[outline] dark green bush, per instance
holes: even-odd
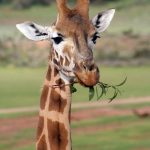
[[[50,5],[52,1],[53,0],[15,0],[13,4],[14,6],[14,8],[19,9],[23,9],[31,7],[33,5],[39,4],[40,5]]]
[[[141,49],[136,51],[134,55],[134,58],[146,58],[150,59],[150,49],[144,48],[146,49]]]

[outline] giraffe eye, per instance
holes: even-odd
[[[92,40],[95,45],[96,43],[96,41],[99,37],[100,39],[100,37],[97,32],[93,35]]]
[[[63,40],[63,38],[61,37],[56,37],[52,38],[55,43],[56,44],[60,44]]]

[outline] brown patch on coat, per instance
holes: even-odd
[[[64,53],[67,54],[70,59],[74,56],[73,55],[70,49],[72,48],[69,46],[65,46],[63,50]]]
[[[46,78],[49,82],[51,78],[51,66],[49,66],[48,69],[46,76]]]
[[[55,55],[58,60],[58,55],[57,51],[55,51]]]
[[[65,85],[65,82],[60,78],[55,81],[56,85],[59,85],[61,87]]]
[[[71,105],[70,103],[69,114],[68,112],[69,123],[71,123]]]
[[[55,81],[56,86],[57,85],[61,85],[61,79],[59,77],[59,79]]]
[[[69,66],[70,63],[67,57],[65,57],[65,66]]]
[[[47,85],[44,85],[41,96],[40,101],[40,108],[43,109],[45,108],[45,106],[48,94],[49,88]]]
[[[60,94],[60,93],[57,92],[56,89],[52,89],[50,96],[49,111],[54,111],[58,112],[63,113],[65,108],[67,104],[67,100],[62,98]]]
[[[37,145],[37,150],[47,150],[47,146],[46,142],[45,135],[43,135],[40,141]]]
[[[61,78],[61,85],[62,83],[61,89],[62,91],[66,91],[65,84],[65,83]]]
[[[42,117],[40,116],[39,118],[37,130],[37,140],[38,140],[42,133],[44,126],[44,117]]]
[[[49,142],[53,144],[50,144],[50,148],[53,150],[65,150],[67,146],[68,142],[68,133],[66,129],[65,128],[64,124],[60,123],[60,122],[48,120],[47,124],[48,128],[48,134],[49,132],[48,139],[49,137]]]
[[[64,57],[60,56],[60,64],[63,65],[63,58]]]
[[[59,66],[59,63],[54,57],[53,62],[54,64],[58,66]]]
[[[61,78],[61,84],[63,84],[64,86],[65,83]]]
[[[54,69],[54,77],[55,77],[58,75],[58,71],[55,67]]]

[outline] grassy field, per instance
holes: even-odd
[[[95,118],[93,119],[74,122],[72,124],[72,133],[73,145],[73,149],[78,150],[85,150],[83,149],[92,150],[90,149],[99,150],[120,150],[118,149],[125,150],[139,150],[137,149],[144,150],[148,150],[150,146],[149,139],[150,134],[149,130],[149,126],[150,120],[149,118],[141,120],[135,116],[131,116],[125,115],[127,116],[119,116],[107,117]],[[35,132],[35,128],[25,128],[14,133],[9,133],[5,135],[1,134],[0,137],[0,149],[3,150],[9,150],[7,149],[16,150],[33,150],[35,149],[34,142]],[[104,128],[107,127],[109,128]]]
[[[20,107],[23,106],[38,106],[39,102],[40,93],[44,79],[46,68],[15,68],[11,67],[3,68],[1,66],[0,71],[0,108]],[[148,67],[125,67],[121,68],[119,67],[101,67],[101,81],[111,84],[115,84],[120,83],[127,75],[128,79],[125,85],[121,88],[122,94],[119,98],[129,97],[148,96],[150,95],[150,82],[149,78],[150,74],[150,68]],[[80,102],[87,102],[88,100],[88,89],[82,87],[77,85],[77,89],[78,89],[77,93],[73,94],[73,103]],[[110,96],[109,94],[108,97]]]
[[[138,117],[133,114],[127,114],[123,115],[115,115],[95,117],[89,119],[85,118],[80,120],[72,120],[72,133],[73,149],[76,150],[132,150],[150,150],[150,144],[149,140],[150,134],[150,118],[148,117],[143,119]],[[32,106],[39,107],[39,102],[40,94],[47,67],[39,68],[18,68],[11,64],[4,68],[0,63],[0,109],[5,108],[16,108]],[[150,30],[149,26],[150,22],[150,4],[149,0],[138,1],[138,3],[134,0],[126,0],[122,1],[117,1],[110,3],[99,5],[90,5],[90,16],[92,17],[99,12],[111,8],[116,8],[116,13],[114,18],[108,31],[113,36],[119,36],[124,32],[141,35],[145,37],[150,34]],[[37,121],[35,119],[38,115],[38,111],[33,112],[8,114],[0,114],[0,150],[35,150],[35,138]],[[3,41],[10,38],[15,43],[19,43],[23,36],[16,29],[15,24],[29,20],[42,24],[48,25],[56,19],[56,5],[54,4],[48,7],[34,6],[29,9],[20,10],[12,9],[12,5],[0,5],[0,38]],[[118,84],[127,76],[127,81],[125,85],[121,87],[122,94],[118,98],[142,97],[146,96],[150,96],[150,66],[136,67],[110,67],[100,66],[101,77],[101,81],[111,84]],[[74,85],[78,89],[77,93],[73,94],[73,103],[84,102],[88,102],[88,89],[84,88],[79,85]],[[107,109],[119,109],[122,111],[131,110],[150,106],[150,102],[144,103],[134,104],[119,105],[106,108]],[[31,120],[28,122],[22,123],[22,127],[19,123],[21,119]],[[108,97],[104,97],[100,100],[107,100],[111,95],[111,90],[107,96]],[[74,113],[82,110],[80,109],[72,109],[73,114]],[[89,113],[96,108],[86,108]],[[99,109],[103,109],[102,105]],[[94,100],[96,100],[95,96]]]

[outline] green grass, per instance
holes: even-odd
[[[9,67],[5,68],[0,68],[0,108],[6,108],[32,106],[38,106],[39,104],[40,90],[41,90],[45,75],[44,75],[46,71],[46,68],[16,68]],[[101,67],[101,81],[111,84],[116,84],[122,81],[126,75],[128,79],[125,85],[121,88],[122,94],[119,98],[130,97],[149,96],[150,94],[149,89],[150,91],[150,82],[149,78],[150,74],[150,68],[148,67],[125,67],[121,68],[115,67]],[[87,102],[88,100],[88,89],[77,85],[77,89],[78,89],[77,93],[73,94],[73,103],[80,102]],[[108,98],[110,95],[109,93]]]
[[[138,149],[136,148],[144,149],[149,148],[150,144],[148,138],[150,136],[149,129],[149,125],[150,119],[141,120],[138,118],[134,116],[121,116],[119,117],[102,117],[98,119],[91,120],[78,122],[83,128],[89,126],[87,125],[95,127],[94,126],[94,125],[98,126],[104,125],[102,126],[109,125],[115,123],[116,123],[116,128],[105,129],[100,131],[96,130],[91,133],[85,132],[80,133],[76,134],[74,132],[73,141],[73,147],[76,149],[81,150],[86,148],[87,150],[91,150],[92,148],[95,150],[100,150],[98,149],[105,150],[109,150],[107,149],[114,150],[119,150],[117,149],[125,150],[129,150]]]
[[[39,103],[40,91],[40,90],[42,86],[42,80],[44,77],[44,71],[43,69],[39,69],[15,68],[1,68],[0,71],[0,84],[1,82],[0,89],[0,107],[11,107],[25,106],[36,105]]]
[[[96,130],[92,132],[78,133],[73,132],[72,136],[73,140],[73,149],[78,150],[119,150],[135,150],[150,149],[150,144],[149,140],[150,134],[149,129],[150,120],[149,118],[141,119],[134,116],[113,116],[111,117],[106,117],[94,118],[90,120],[84,120],[72,123],[72,128],[75,129],[87,127],[102,126],[116,124],[117,128],[112,128],[108,130]],[[0,67],[0,108],[7,108],[31,106],[39,106],[40,89],[41,89],[45,74],[47,68],[28,68]],[[134,3],[134,0],[126,0],[99,6],[90,6],[90,16],[94,16],[98,12],[110,8],[117,8],[114,20],[108,30],[109,33],[116,34],[120,34],[124,31],[131,30],[138,34],[149,34],[150,30],[149,26],[150,22],[149,12],[150,6],[147,0],[147,3],[139,5]],[[150,96],[150,68],[148,67],[107,67],[108,68],[101,66],[101,81],[111,84],[116,84],[122,81],[127,76],[128,78],[127,83],[121,88],[122,94],[119,98],[146,96]],[[13,10],[10,5],[0,6],[0,38],[14,37],[16,38],[22,36],[15,28],[15,24],[29,20],[42,24],[48,25],[56,19],[56,6],[52,5],[49,7],[34,6],[29,9],[20,11],[18,10]],[[36,129],[31,128],[27,128],[17,131],[9,136],[9,132],[4,135],[0,133],[0,150],[35,150],[34,140]],[[73,95],[73,103],[80,102],[88,102],[88,90],[78,85],[77,86],[78,92]],[[0,118],[17,118],[27,116],[32,116],[37,115],[37,111],[32,113],[28,113],[0,115]],[[115,106],[114,107],[125,109],[126,108],[140,108],[149,105],[150,103],[145,103],[133,105]],[[31,141],[31,143],[26,143],[27,141]]]
[[[26,138],[26,141],[33,141],[35,136],[34,133],[35,135],[35,129],[29,128],[25,128],[27,129],[24,129],[18,132],[14,133],[13,134],[13,135],[12,134],[10,138],[9,136],[8,138],[7,134],[5,135],[1,135],[0,138],[1,139],[0,142],[1,140],[0,145],[0,149],[3,150],[9,150],[7,149],[15,150],[16,148],[16,145],[18,145],[17,147],[22,147],[20,144],[19,146],[19,142],[23,142]],[[12,135],[13,137],[12,139]]]
[[[112,117],[105,117],[95,118],[91,120],[85,120],[78,122],[80,121],[75,122],[72,124],[72,128],[79,128],[84,127],[82,128],[89,126],[100,125],[98,126],[103,125],[109,125],[109,124],[117,122],[118,124],[122,124],[127,122],[125,121],[135,121],[133,122],[137,121],[137,118],[133,116],[114,116]]]
[[[150,147],[149,139],[148,138],[150,135],[148,131],[149,131],[149,120],[148,120],[141,124],[127,125],[126,127],[120,128],[113,130],[106,130],[99,132],[97,131],[96,133],[88,134],[85,133],[84,135],[76,136],[73,139],[73,146],[75,149],[82,150],[86,148],[86,150],[92,150],[90,149],[99,150],[109,150],[107,149],[114,150],[120,150],[118,149],[125,150],[144,149],[144,148],[147,149]]]
[[[79,126],[76,126],[77,123],[75,122],[72,123],[72,129],[83,129],[82,133],[73,131],[72,135],[73,143],[73,149],[81,150],[85,149],[90,150],[92,149],[97,150],[119,150],[117,149],[126,150],[143,149],[147,149],[150,147],[149,138],[150,135],[149,128],[150,119],[148,118],[144,119],[140,119],[134,116],[115,116],[111,117],[104,117],[93,119],[87,121],[83,120],[84,121],[78,121]],[[9,150],[7,149],[16,150],[34,150],[35,148],[34,141],[35,133],[35,129],[29,128],[27,128],[15,133],[12,135],[8,137],[8,135],[0,135],[0,149],[3,150]],[[109,129],[102,130],[93,130],[93,132],[84,132],[84,128],[87,127],[95,127],[109,125],[113,124],[114,122],[116,125],[116,127],[114,127],[113,126]],[[31,141],[31,143],[25,144],[24,145],[23,141]]]

